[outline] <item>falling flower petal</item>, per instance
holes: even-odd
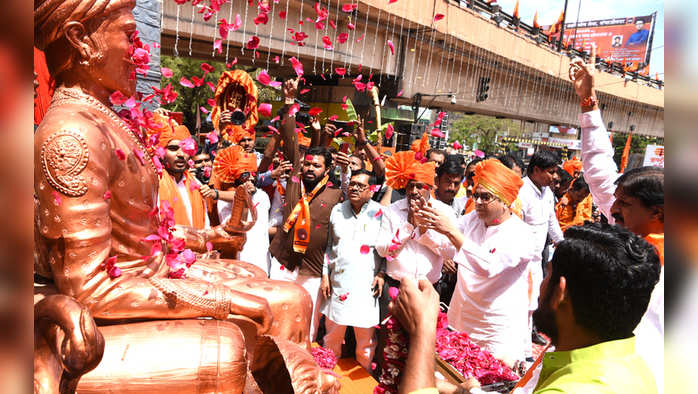
[[[60,206],[62,203],[62,199],[60,195],[57,191],[53,190],[52,193],[52,194],[54,198],[54,203],[56,206]]]
[[[324,111],[322,109],[317,107],[312,107],[308,112],[309,115],[315,117],[316,117],[321,113]]]
[[[207,114],[209,113],[209,110],[202,106],[199,107],[199,108],[202,113]]]
[[[260,41],[259,37],[255,36],[252,36],[249,40],[246,45],[246,48],[252,50],[258,48]]]
[[[358,4],[344,4],[342,7],[342,11],[348,13],[352,12],[358,8]]]
[[[394,127],[392,123],[390,123],[386,126],[385,137],[386,139],[390,139],[393,136],[394,132]]]
[[[391,40],[387,40],[387,42],[388,46],[391,51],[392,56],[393,55],[395,54],[395,50],[393,42]]]
[[[289,60],[291,63],[294,70],[298,76],[302,76],[304,73],[303,66],[301,62],[296,58],[292,56]]]
[[[180,84],[185,87],[190,88],[194,88],[194,85],[190,80],[183,76],[180,80]]]
[[[112,199],[111,198],[112,194],[110,190],[107,190],[103,195],[103,199],[106,200]]]
[[[399,289],[395,287],[390,287],[389,290],[389,295],[392,300],[395,300],[397,297],[399,293]]]
[[[299,181],[298,177],[294,175],[294,176],[291,177],[291,181],[294,183],[299,183]]]
[[[210,252],[213,250],[213,244],[209,241],[210,242],[206,242],[205,246],[206,246],[207,251]]]
[[[207,134],[207,138],[212,145],[218,142],[219,141],[219,137],[217,133],[214,131],[212,131]]]
[[[339,300],[341,301],[345,301],[348,297],[348,294],[350,293],[345,293],[347,294],[343,294],[339,296]]]
[[[341,44],[345,43],[348,39],[349,37],[348,33],[340,33],[337,37],[337,42],[341,43]]]
[[[443,138],[445,137],[445,135],[440,129],[436,128],[435,128],[431,130],[430,135],[434,137]]]
[[[180,146],[186,154],[190,156],[194,156],[196,153],[197,148],[196,143],[193,138],[189,137],[179,142]]]
[[[289,116],[294,116],[300,109],[300,107],[298,103],[294,103],[289,109]]]
[[[109,97],[109,99],[112,104],[117,106],[121,105],[129,99],[122,93],[123,92],[117,90],[117,91],[113,92]]]
[[[124,160],[126,159],[126,155],[123,151],[123,150],[117,148],[114,152],[116,152],[115,153],[119,159],[120,160]]]
[[[286,11],[281,11],[280,13],[279,11],[279,16],[281,19],[285,19],[287,15]]]
[[[330,121],[334,121],[338,119],[338,115],[332,115],[327,119]]]
[[[454,141],[453,144],[453,148],[457,150],[458,150],[462,149],[462,145],[457,141]]]
[[[210,65],[207,63],[202,63],[201,65],[201,69],[206,73],[212,73],[215,71],[214,67]]]
[[[383,213],[382,209],[379,209],[374,216],[375,217],[377,218],[382,216],[383,214]]]
[[[220,39],[216,40],[215,41],[213,47],[215,51],[219,54],[223,53],[222,52],[222,40]]]
[[[268,20],[268,14],[263,12],[259,14],[253,21],[256,25],[263,24],[267,24]]]
[[[439,13],[434,16],[434,22],[444,19],[445,15]]]
[[[259,114],[266,117],[270,117],[271,115],[272,108],[271,104],[267,103],[263,103],[259,105],[258,110]]]
[[[349,22],[347,25],[347,28],[350,30],[355,30],[355,25],[353,23]]]
[[[170,69],[166,67],[161,67],[161,73],[164,78],[171,78],[173,75],[173,71]]]
[[[322,39],[323,44],[325,49],[329,50],[333,50],[332,42],[329,36],[323,36]]]
[[[403,90],[401,90],[397,93],[397,97],[401,97],[403,94]]]
[[[304,89],[303,89],[298,93],[301,95],[305,94],[311,91],[309,90],[311,89],[306,88]]]

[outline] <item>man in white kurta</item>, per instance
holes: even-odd
[[[269,275],[270,269],[270,259],[268,251],[269,247],[269,223],[270,201],[266,192],[251,185],[249,190],[253,190],[251,197],[251,201],[257,212],[257,220],[253,226],[246,234],[246,241],[239,255],[239,260],[251,263],[260,268]],[[218,205],[219,215],[221,223],[225,223],[231,216],[233,203],[219,200]],[[252,220],[251,213],[248,213],[248,221]]]
[[[353,174],[348,185],[348,200],[332,208],[329,221],[329,232],[321,287],[325,295],[325,301],[321,311],[326,317],[326,334],[324,338],[324,345],[335,353],[337,357],[341,357],[341,348],[347,326],[353,326],[356,339],[356,358],[359,364],[369,371],[376,343],[374,339],[375,327],[379,322],[379,306],[378,297],[383,287],[382,273],[378,273],[381,260],[374,250],[381,222],[380,215],[382,206],[371,199],[370,176],[364,169]]]
[[[530,241],[532,234],[532,229],[514,214],[500,224],[488,226],[478,216],[478,212],[474,211],[460,218],[458,227],[466,239],[453,260],[458,264],[458,279],[448,313],[449,322],[456,330],[468,333],[473,341],[493,354],[496,358],[510,362],[524,359],[526,347],[530,340],[530,333],[528,329],[528,264],[532,261],[537,250]]]

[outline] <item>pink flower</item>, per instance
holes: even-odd
[[[161,67],[161,73],[164,78],[170,78],[174,75],[173,74],[172,70],[166,67]]]
[[[327,119],[330,121],[334,121],[338,119],[338,115],[332,115]]]
[[[348,298],[348,294],[350,293],[345,293],[347,294],[343,294],[338,297],[340,301],[344,301]]]
[[[322,347],[313,347],[311,352],[315,360],[319,367],[329,370],[332,370],[336,365],[338,360],[336,355],[329,349]],[[283,269],[283,265],[281,268]]]
[[[393,42],[391,40],[387,40],[387,43],[392,55],[396,54],[395,53],[395,50]]]
[[[303,65],[302,64],[297,58],[293,57],[292,56],[289,60],[291,63],[294,70],[298,76],[300,76],[304,75]]]
[[[110,190],[107,190],[103,195],[103,199],[109,201],[107,200],[111,199],[112,194]]]
[[[207,63],[202,63],[200,67],[204,72],[205,74],[209,73],[213,73],[215,71],[214,67]]]
[[[401,97],[403,94],[403,90],[401,90],[397,93],[397,97]]]
[[[206,246],[207,252],[211,252],[213,249],[213,244],[209,241],[210,242],[206,242]]]
[[[347,25],[347,28],[350,30],[355,30],[355,25],[353,23],[349,22]]]
[[[370,252],[371,248],[370,246],[363,244],[360,248],[360,253],[363,254],[368,254]]]
[[[337,41],[342,44],[346,42],[347,41],[349,36],[348,33],[340,33],[337,37]]]
[[[136,157],[141,164],[141,165],[145,165],[144,154],[144,152],[138,148],[134,148],[133,152]]]

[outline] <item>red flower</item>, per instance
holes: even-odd
[[[252,50],[258,48],[260,41],[259,37],[255,36],[252,36],[249,40],[246,45],[246,48]]]
[[[337,41],[342,44],[346,42],[347,41],[349,36],[348,33],[340,33],[337,37]]]
[[[344,4],[342,7],[342,11],[348,13],[352,12],[358,8],[358,4]]]
[[[309,115],[313,117],[317,117],[319,114],[323,112],[323,110],[317,107],[312,107],[308,112]]]

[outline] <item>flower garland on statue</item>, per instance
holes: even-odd
[[[389,316],[385,322],[385,326],[387,333],[386,345],[383,354],[383,365],[379,379],[379,383],[374,389],[374,394],[398,394],[398,386],[401,379],[402,371],[406,364],[408,354],[409,342],[408,336],[395,317]],[[399,290],[394,287],[389,287],[389,294],[392,300],[396,300]]]

